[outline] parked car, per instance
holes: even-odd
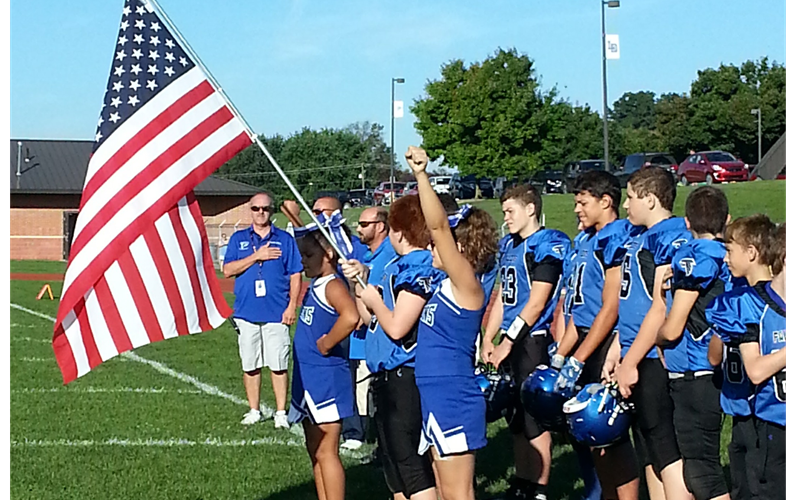
[[[589,160],[575,161],[567,164],[563,170],[563,178],[568,190],[571,189],[576,178],[580,173],[593,170],[606,170],[604,161],[600,159],[591,159]],[[610,166],[610,171],[612,171],[611,164]]]
[[[619,179],[621,187],[625,188],[629,178],[633,173],[643,168],[654,166],[662,167],[671,172],[676,182],[677,179],[678,163],[670,153],[653,153],[643,152],[641,153],[634,153],[629,155],[625,158],[623,166],[619,168],[614,172],[615,176]]]
[[[563,194],[568,192],[568,190],[563,171],[549,167],[544,170],[537,172],[533,178],[535,186],[538,186],[542,194],[556,193]]]
[[[433,186],[434,190],[437,194],[450,194],[450,184],[452,177],[450,176],[434,176],[429,178],[431,186]]]
[[[488,199],[494,197],[494,192],[492,180],[486,177],[481,177],[483,178],[478,179],[478,185],[482,198]]]
[[[391,186],[391,182],[383,182],[373,191],[373,198],[375,205],[390,205]],[[394,182],[394,191],[395,197],[399,197],[403,196],[403,191],[405,187],[405,184],[401,182]]]
[[[749,176],[749,168],[744,162],[735,158],[731,153],[720,151],[706,151],[694,153],[679,165],[678,174],[680,182],[684,185],[697,182],[703,182],[710,184],[716,182],[747,181]]]
[[[419,194],[418,193],[417,181],[410,181],[405,184],[405,187],[403,191],[403,195],[415,194]]]
[[[312,206],[318,198],[329,197],[336,198],[341,204],[343,208],[350,208],[350,196],[347,191],[335,190],[325,190],[316,192],[314,197],[314,201],[310,205]]]
[[[354,207],[371,206],[374,204],[373,199],[373,194],[374,190],[368,189],[354,189],[349,191],[349,206]],[[343,208],[351,208],[345,203]]]

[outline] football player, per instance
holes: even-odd
[[[757,497],[750,490],[747,457],[751,450],[755,450],[758,437],[752,415],[751,403],[754,398],[754,387],[744,368],[739,341],[747,331],[741,313],[744,302],[742,298],[751,288],[737,288],[720,295],[706,309],[707,323],[713,326],[714,334],[710,342],[709,359],[712,366],[721,365],[723,376],[720,401],[723,411],[732,417],[732,435],[728,450],[730,460],[731,488],[731,500],[744,500]],[[744,278],[750,287],[772,280],[771,266],[775,260],[772,251],[772,237],[776,225],[765,215],[757,214],[735,220],[727,226],[725,234],[727,252],[725,259],[734,278]]]
[[[721,190],[711,186],[703,186],[693,191],[688,197],[685,207],[685,220],[688,228],[695,239],[681,246],[672,259],[670,288],[667,292],[668,314],[657,335],[657,344],[662,350],[668,372],[670,393],[674,403],[673,420],[679,448],[683,461],[683,476],[687,487],[697,500],[719,499],[728,500],[729,494],[720,463],[720,443],[722,412],[720,406],[720,390],[714,382],[713,370],[707,356],[708,346],[712,332],[705,317],[705,309],[713,299],[732,288],[732,276],[725,261],[726,249],[722,239],[725,227],[729,220],[729,208],[727,198]]]
[[[510,361],[518,388],[538,365],[549,365],[548,347],[551,342],[550,326],[558,300],[564,260],[569,250],[570,242],[568,236],[559,231],[541,227],[539,223],[542,201],[538,192],[531,185],[520,185],[508,188],[501,198],[501,203],[509,234],[500,241],[499,264],[501,287],[493,307],[496,312],[490,315],[482,347],[483,361],[492,363],[496,368],[505,360]],[[536,420],[523,409],[520,399],[516,397],[514,413],[508,421],[514,442],[515,475],[506,494],[506,498],[546,499],[551,461],[551,436]],[[496,348],[493,341],[499,330],[503,336]]]
[[[615,371],[609,358],[605,366],[605,378],[609,379],[614,372],[614,379],[622,395],[634,402],[638,432],[635,438],[638,453],[646,467],[647,486],[651,497],[675,500],[692,498],[683,481],[681,458],[673,425],[673,403],[669,394],[667,373],[655,347],[657,331],[665,319],[666,306],[662,296],[662,280],[671,263],[674,252],[692,238],[683,218],[671,216],[676,194],[676,185],[671,173],[660,167],[648,167],[633,173],[627,184],[627,197],[624,204],[630,222],[636,226],[645,226],[646,230],[631,239],[625,245],[627,250],[621,266],[621,282],[618,327],[621,359],[620,364]]]
[[[590,171],[580,175],[574,184],[575,211],[584,230],[575,240],[572,275],[565,302],[566,312],[571,312],[566,333],[551,361],[551,366],[562,371],[555,385],[559,391],[572,390],[576,384],[582,386],[599,381],[607,352],[614,339],[614,331],[618,317],[621,266],[626,250],[624,246],[630,237],[639,233],[642,229],[618,218],[621,193],[619,181],[613,174],[602,171]],[[639,472],[631,441],[624,440],[607,448],[605,454],[596,449],[593,453],[605,498],[638,499]]]

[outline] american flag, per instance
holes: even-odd
[[[168,338],[210,330],[222,324],[231,312],[222,295],[213,267],[201,212],[191,190],[205,178],[251,143],[249,135],[201,70],[157,16],[148,2],[126,0],[116,43],[114,60],[95,136],[95,147],[90,158],[54,332],[53,347],[65,384],[86,373],[105,360],[142,345]]]

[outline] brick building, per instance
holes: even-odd
[[[68,256],[88,163],[94,141],[72,140],[21,140],[11,139],[10,195],[11,212],[10,221],[10,259],[66,260]],[[236,229],[242,229],[251,222],[247,201],[259,190],[250,185],[210,176],[197,186],[194,191],[203,215],[211,247],[215,250],[220,233],[230,235]],[[215,262],[217,253],[213,250],[212,255]]]

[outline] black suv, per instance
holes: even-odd
[[[344,208],[350,208],[366,206],[373,206],[373,189],[354,189],[349,191],[348,196],[348,201],[342,204]]]
[[[568,188],[562,170],[555,170],[547,166],[545,169],[538,172],[533,178],[532,184],[539,187],[542,194],[556,193],[563,194],[568,192]]]
[[[588,160],[577,161],[568,163],[564,168],[563,173],[564,182],[567,189],[568,190],[572,189],[575,179],[583,172],[595,170],[605,171],[606,170],[604,161],[600,159],[592,159]],[[610,166],[610,171],[614,170]]]
[[[626,157],[624,161],[624,165],[615,172],[616,177],[618,177],[622,188],[626,187],[629,177],[635,172],[643,168],[650,166],[658,166],[666,169],[674,176],[674,180],[677,180],[678,163],[670,153],[646,153],[644,152],[631,154]]]

